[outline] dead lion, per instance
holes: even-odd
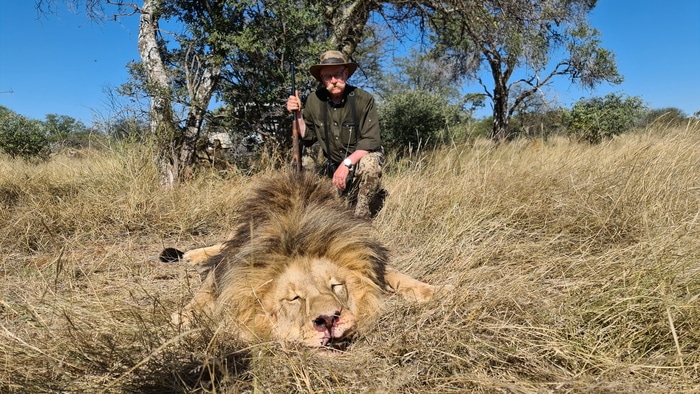
[[[245,341],[275,339],[284,342],[297,342],[312,347],[341,348],[378,314],[387,291],[398,293],[406,298],[420,302],[428,301],[434,293],[434,287],[412,278],[388,266],[388,249],[377,239],[370,222],[355,217],[344,205],[328,182],[322,182],[312,175],[285,174],[262,180],[242,204],[240,221],[229,240],[220,244],[183,253],[171,248],[160,254],[163,261],[181,259],[195,266],[204,278],[200,289],[182,311],[173,314],[173,322],[180,324],[190,324],[193,316],[203,313],[224,324],[225,329]]]

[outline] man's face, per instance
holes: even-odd
[[[347,71],[346,67],[342,65],[336,66],[328,66],[323,68],[320,73],[321,78],[326,88],[331,95],[339,95],[344,91],[346,83],[347,75]]]

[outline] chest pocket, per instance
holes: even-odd
[[[340,143],[345,146],[353,147],[356,145],[358,137],[357,129],[357,125],[353,122],[343,122],[341,128],[339,138],[340,136]]]
[[[347,121],[342,123],[340,135],[341,143],[346,146],[346,148],[354,150],[355,145],[356,146],[358,138],[358,127],[356,111],[355,104],[355,91],[348,93],[348,104],[351,109],[351,121]]]

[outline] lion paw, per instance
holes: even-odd
[[[435,293],[436,290],[434,286],[423,283],[413,286],[400,288],[396,290],[402,297],[406,299],[414,302],[423,303],[430,301]]]

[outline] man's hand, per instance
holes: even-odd
[[[298,91],[295,91],[295,95],[289,96],[287,103],[287,110],[290,112],[301,110],[301,101],[298,94]]]
[[[299,135],[303,138],[305,135],[306,127],[301,110],[301,101],[299,97],[299,94],[297,90],[295,90],[295,95],[289,96],[287,103],[287,110],[291,112],[298,111],[296,115],[296,119]]]
[[[346,185],[348,174],[349,176],[350,169],[341,163],[336,170],[333,176],[332,182],[335,187],[341,191],[346,189]]]

